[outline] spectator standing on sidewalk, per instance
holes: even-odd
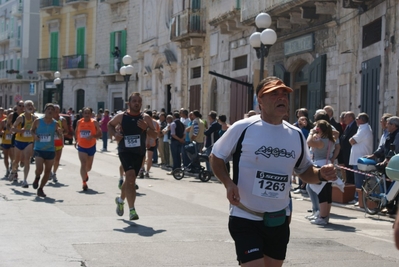
[[[110,114],[108,109],[105,109],[104,114],[102,117],[102,119],[100,121],[100,126],[102,134],[102,138],[103,146],[102,151],[107,151],[108,133],[108,129],[107,125],[111,118],[110,119]]]
[[[165,159],[164,144],[164,136],[163,131],[167,125],[166,119],[166,115],[164,112],[160,112],[158,121],[159,126],[158,143],[158,150],[161,161],[160,165],[162,166],[166,165]]]
[[[221,129],[221,125],[217,122],[217,115],[216,111],[211,111],[208,115],[209,124],[210,126],[209,127],[204,133],[206,137],[205,145],[206,151],[205,149],[205,154],[209,156],[211,153],[213,145],[219,138],[220,137],[219,133]],[[206,164],[207,170],[213,173],[210,165],[209,161],[206,161]]]
[[[173,165],[172,170],[176,169],[181,167],[181,156],[182,146],[184,143],[184,135],[185,129],[184,125],[180,120],[180,116],[178,112],[173,113],[174,120],[170,126],[171,141],[170,146],[171,151],[173,160]]]
[[[201,152],[204,145],[204,135],[205,127],[204,123],[201,119],[202,116],[198,110],[194,110],[193,112],[194,118],[190,131],[190,137],[191,141],[195,141],[197,146],[197,151],[200,152]]]
[[[349,143],[352,145],[349,163],[354,170],[358,170],[357,164],[357,160],[361,157],[371,154],[373,151],[373,133],[371,128],[369,124],[369,118],[368,114],[364,113],[359,113],[356,118],[356,122],[358,127],[357,133],[349,139]],[[355,185],[357,189],[361,189],[364,181],[366,177],[362,174],[358,173],[354,173]],[[358,200],[358,195],[356,190],[353,200],[348,203],[357,206],[359,205]]]

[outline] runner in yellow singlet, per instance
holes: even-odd
[[[2,146],[4,157],[4,164],[6,169],[6,173],[5,177],[8,177],[10,173],[10,164],[12,161],[12,154],[13,150],[11,150],[11,142],[12,136],[11,129],[7,127],[7,119],[3,119],[0,124],[0,128],[2,133]]]
[[[33,123],[36,117],[33,115],[34,109],[33,101],[29,100],[24,102],[25,112],[18,116],[12,127],[12,132],[16,133],[15,138],[15,158],[12,165],[12,170],[9,177],[9,180],[13,180],[16,176],[18,165],[23,155],[24,171],[24,180],[22,183],[22,188],[28,188],[27,178],[30,168],[30,159],[33,154],[33,142],[34,140],[30,130]]]

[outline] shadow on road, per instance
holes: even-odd
[[[80,190],[82,191],[77,191],[78,193],[83,194],[91,195],[104,194],[104,192],[100,192],[92,189],[90,188],[89,187],[87,191]]]
[[[36,196],[36,193],[25,191],[21,191],[17,189],[13,188],[11,189],[15,195],[30,196]]]
[[[39,202],[51,204],[58,203],[62,203],[65,201],[63,200],[57,200],[53,198],[47,197],[44,198],[36,196],[34,200],[35,202]]]
[[[57,182],[57,183],[52,182],[48,182],[46,185],[46,186],[50,186],[55,188],[68,187],[69,187],[69,185]]]
[[[356,228],[352,226],[350,226],[339,224],[334,223],[330,223],[322,227],[329,231],[333,231],[350,232],[356,232]]]
[[[137,224],[131,221],[123,219],[119,219],[129,225],[127,226],[122,229],[114,229],[114,231],[116,231],[126,233],[133,233],[137,234],[141,236],[145,236],[150,237],[156,234],[157,234],[167,231],[163,229],[159,230],[155,230],[151,227],[144,226],[139,224]]]

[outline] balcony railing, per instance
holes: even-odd
[[[7,31],[3,31],[5,32],[0,32],[0,44],[7,42],[9,42],[10,37],[10,33]]]
[[[40,8],[58,7],[61,7],[62,5],[62,0],[40,0]]]
[[[76,55],[78,54],[74,55],[63,56],[62,63],[62,68],[65,69],[87,69],[88,67],[88,55]]]
[[[42,71],[43,72],[58,71],[61,69],[60,66],[60,62],[61,62],[60,58],[45,58],[43,59],[38,59],[37,62],[37,70],[38,72]]]
[[[5,69],[1,69],[0,72],[0,80],[4,79],[13,80],[38,80],[38,74],[33,72],[34,71],[19,71],[17,74],[16,72],[10,73]]]
[[[171,40],[178,41],[182,39],[194,37],[199,37],[204,35],[205,31],[205,19],[203,15],[201,9],[195,10],[187,9],[179,13],[174,16],[175,21],[173,22],[171,32]]]
[[[11,10],[11,14],[14,16],[18,16],[16,17],[22,16],[22,3],[18,3],[20,4],[17,4],[13,6],[12,6]]]
[[[10,49],[16,51],[20,51],[21,49],[21,39],[19,38],[11,38],[10,41]]]

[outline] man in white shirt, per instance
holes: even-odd
[[[369,118],[368,114],[364,113],[359,113],[356,118],[356,122],[358,127],[357,133],[349,139],[349,143],[352,145],[349,162],[349,166],[350,164],[354,170],[357,170],[357,160],[361,157],[371,154],[373,150],[373,133],[371,128],[369,124]],[[359,189],[362,187],[365,177],[364,175],[358,173],[354,173],[355,186]],[[348,203],[358,205],[358,196],[356,191],[355,193],[354,200]]]

